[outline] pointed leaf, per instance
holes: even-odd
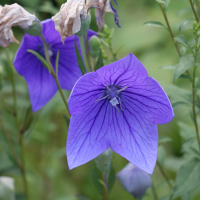
[[[180,108],[184,108],[189,107],[191,106],[187,103],[183,101],[179,101],[172,104],[173,109]]]
[[[164,6],[164,10],[167,11],[167,9],[171,0],[165,0],[165,2],[166,2]]]
[[[76,40],[76,36],[75,39],[75,49],[78,62],[78,65],[83,75],[86,73],[85,66],[79,51],[78,48]]]
[[[33,50],[29,49],[30,50],[26,50],[36,56],[42,63],[44,67],[48,69],[48,72],[49,70],[50,72],[49,67],[45,59],[37,52]]]
[[[179,78],[185,79],[192,80],[190,76],[183,74],[181,74]]]
[[[181,57],[179,62],[176,66],[174,72],[173,78],[173,82],[175,82],[181,75],[182,74],[187,70],[192,67],[194,66],[194,59],[193,55],[189,54],[191,55],[188,55]]]
[[[147,21],[149,22],[145,22],[143,25],[151,26],[155,27],[166,28],[167,29],[165,25],[160,22],[156,21]]]
[[[59,51],[57,51],[56,62],[56,75],[58,75],[58,69],[59,65],[58,67],[59,63]]]
[[[193,54],[194,54],[193,50],[192,49],[189,45],[184,35],[183,36],[182,34],[174,38],[176,41],[185,47]]]
[[[191,160],[181,167],[176,177],[175,186],[173,189],[170,199],[174,199],[185,194],[187,192],[189,192],[196,188],[199,184],[200,176],[200,160],[195,158]]]
[[[179,27],[179,31],[180,31],[193,20],[195,20],[193,18],[189,18],[184,20],[183,20],[180,25]]]

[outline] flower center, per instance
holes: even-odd
[[[108,100],[112,100],[114,98],[119,97],[120,91],[119,93],[120,87],[118,86],[112,85],[114,86],[107,86],[106,93],[105,91]]]
[[[45,52],[43,44],[42,44],[38,46],[38,48],[37,52],[42,56],[45,58]],[[49,57],[51,58],[53,56],[53,52],[51,48],[51,45],[49,44],[47,44]]]
[[[123,88],[120,87],[115,85],[110,85],[106,86],[106,91],[105,89],[104,97],[100,99],[96,100],[98,101],[106,99],[110,100],[109,101],[112,105],[113,106],[119,111],[120,111],[119,109],[120,107],[121,111],[123,111],[122,108],[121,100],[120,95],[120,93],[124,90],[128,88],[128,86],[127,86]],[[117,108],[118,103],[119,105]]]

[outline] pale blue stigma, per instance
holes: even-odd
[[[120,104],[116,97],[112,98],[109,102],[113,105],[111,106],[115,106],[114,107],[118,104]]]

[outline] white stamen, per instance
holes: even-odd
[[[119,102],[115,96],[114,98],[110,100],[110,102],[112,105],[113,106],[117,106],[115,105],[119,104]]]
[[[107,98],[109,96],[106,96],[102,98],[95,101],[95,103],[98,101],[102,100]]]
[[[128,86],[125,87],[117,91],[118,92],[120,92],[128,88]]]

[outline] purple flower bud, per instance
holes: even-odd
[[[131,163],[128,163],[117,175],[117,177],[124,188],[127,192],[131,193],[134,197],[139,198],[141,198],[145,193],[148,187],[150,187],[152,183],[151,179],[151,175],[145,172],[136,166]]]

